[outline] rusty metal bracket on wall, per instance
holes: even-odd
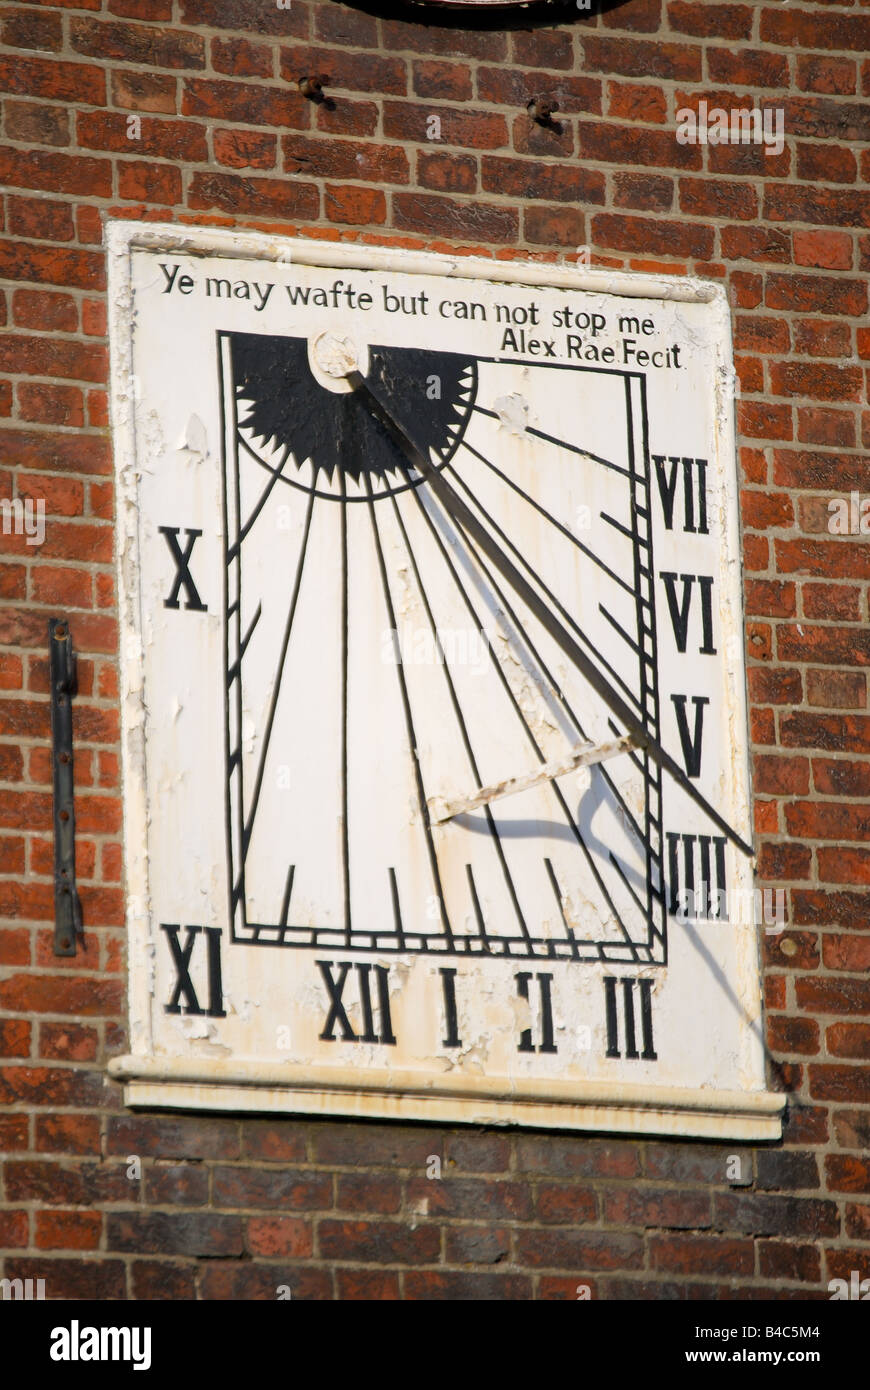
[[[77,938],[82,936],[82,918],[75,877],[75,835],[72,718],[72,700],[77,691],[75,655],[68,623],[65,619],[51,618],[49,622],[49,646],[54,822],[55,955],[66,956],[75,955]]]

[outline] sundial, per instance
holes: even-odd
[[[131,1054],[113,1064],[131,1103],[355,1114],[759,1138],[778,1134],[780,1098],[764,1091],[753,881],[728,317],[719,289],[709,285],[228,233],[123,224],[112,227],[114,424],[120,498],[125,736],[124,794],[131,944]]]

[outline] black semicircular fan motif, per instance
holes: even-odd
[[[240,413],[239,428],[251,443],[287,449],[299,468],[310,459],[315,485],[320,476],[331,482],[337,470],[357,482],[366,473],[407,486],[407,459],[389,433],[354,393],[335,393],[321,386],[310,369],[306,338],[232,334],[233,377]],[[476,361],[470,356],[422,349],[372,346],[369,351],[368,380],[388,404],[395,420],[425,451],[433,450],[443,465],[451,457],[465,429],[475,399],[477,379]]]

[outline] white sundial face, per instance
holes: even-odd
[[[131,327],[118,309],[113,327],[113,379],[123,534],[118,573],[125,613],[125,818],[131,903],[131,1057],[116,1064],[138,1101],[517,1123],[771,1137],[780,1102],[764,1093],[754,923],[734,910],[752,889],[733,438],[727,430],[727,313],[715,294],[638,279],[594,286],[584,274],[300,243],[201,232],[197,256],[177,248],[169,228],[113,230],[115,301],[136,305]]]
[[[627,732],[441,503],[356,392],[335,399],[308,371],[306,339],[227,334],[221,344],[227,402],[229,794],[231,804],[234,924],[239,936],[309,947],[343,945],[364,950],[644,961],[665,958],[660,775],[644,753],[570,772],[432,825],[431,805],[541,766],[582,742],[603,743]],[[577,365],[518,364],[457,353],[369,344],[369,374],[394,412],[619,689],[656,737],[658,726],[643,379]],[[257,731],[246,752],[245,716]]]

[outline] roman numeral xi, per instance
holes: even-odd
[[[221,928],[186,927],[186,941],[182,947],[179,941],[180,926],[161,924],[161,928],[166,934],[176,974],[174,990],[169,1004],[164,1007],[169,1014],[203,1015],[211,1017],[225,1017],[226,1013],[222,1006],[222,981],[220,948]],[[208,999],[208,1008],[204,1009],[201,1005],[191,977],[191,963],[195,945],[201,934],[204,938],[206,946],[206,964]]]

